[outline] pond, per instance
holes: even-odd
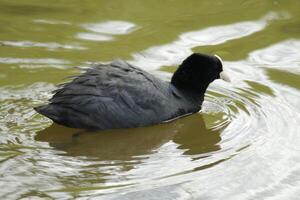
[[[121,0],[109,1],[102,0],[38,1],[0,0],[0,181],[0,199],[193,199],[295,199],[300,197],[300,3],[296,0],[248,0],[188,1],[172,0],[158,1]],[[95,63],[108,62],[119,57],[163,79],[168,81],[182,60],[193,52],[217,54],[223,58],[225,67],[233,81],[229,84],[217,79],[208,89],[201,112],[169,123],[149,127],[89,133],[59,126],[34,111],[32,107],[45,103],[59,83],[67,81],[66,77],[79,74],[77,66],[88,67]]]

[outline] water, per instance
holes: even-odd
[[[75,1],[0,0],[0,173],[0,199],[209,199],[299,199],[300,193],[300,40],[300,4],[298,0],[256,1],[239,0],[223,1],[170,1],[140,1],[136,0],[122,1]],[[66,81],[65,77],[80,73],[74,66],[87,67],[93,63],[110,61],[118,57],[133,63],[165,80],[169,80],[177,65],[192,52],[217,54],[223,58],[225,68],[231,76],[232,84],[217,80],[209,87],[201,113],[166,124],[143,128],[89,133],[58,126],[35,112],[32,107],[46,102],[58,83]]]

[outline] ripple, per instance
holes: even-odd
[[[83,50],[87,48],[76,45],[63,45],[55,42],[49,43],[34,42],[30,41],[0,41],[0,47],[1,45],[4,46],[21,47],[23,48],[32,47],[39,47],[46,48],[50,50],[62,49]]]
[[[259,66],[273,68],[277,68],[285,70],[294,72],[299,74],[300,72],[300,41],[295,39],[291,40],[289,40],[281,42],[277,44],[272,45],[266,48],[255,51],[249,54],[249,62],[251,62],[255,63]]]
[[[232,24],[212,27],[195,31],[185,33],[181,34],[177,40],[169,44],[158,46],[152,47],[139,53],[133,54],[133,60],[130,62],[138,66],[142,66],[148,70],[154,70],[159,68],[162,66],[168,66],[175,65],[179,64],[182,60],[192,53],[192,48],[200,46],[215,45],[227,42],[234,39],[238,39],[253,34],[266,28],[271,21],[283,18],[286,18],[281,13],[277,13],[271,12],[264,16],[260,19],[256,21],[252,21],[240,22]]]
[[[0,63],[3,64],[19,64],[20,69],[21,68],[34,69],[40,68],[51,67],[59,69],[64,69],[69,68],[69,66],[70,62],[66,60],[50,58],[16,58],[4,57],[0,57]]]
[[[71,23],[67,21],[55,20],[40,19],[36,19],[34,20],[33,21],[33,22],[43,24],[48,24],[55,25],[59,24],[66,25],[71,25]]]
[[[97,23],[83,24],[82,27],[85,28],[85,29],[93,32],[106,34],[113,35],[119,35],[128,34],[136,30],[137,28],[138,27],[134,24],[130,22],[124,21],[107,21],[105,22]]]
[[[65,60],[50,58],[18,58],[0,57],[0,63],[5,64],[16,64],[20,63],[31,64],[53,64],[57,65],[61,64],[61,65],[65,64],[69,64],[70,62]]]
[[[110,41],[114,39],[112,36],[108,35],[101,34],[89,33],[78,33],[76,37],[80,39],[88,40],[99,41]]]
[[[110,41],[114,39],[113,35],[123,35],[128,34],[138,29],[138,27],[133,23],[125,21],[108,21],[99,23],[82,24],[81,26],[88,31],[94,32],[92,33],[86,32],[82,33],[78,33],[76,37],[80,39],[98,41]]]

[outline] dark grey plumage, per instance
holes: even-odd
[[[213,56],[209,56],[201,54],[193,54],[185,60],[173,76],[171,83],[163,81],[148,73],[121,60],[117,60],[109,64],[100,64],[92,67],[82,74],[75,78],[70,82],[63,85],[60,89],[56,90],[54,96],[49,100],[49,104],[35,108],[36,111],[46,116],[56,122],[63,125],[76,128],[99,130],[145,126],[160,123],[184,115],[194,113],[199,111],[204,98],[204,93],[209,83],[218,77],[223,68],[220,60]]]

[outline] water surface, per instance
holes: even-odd
[[[174,0],[158,1],[118,0],[114,1],[76,0],[68,1],[0,0],[0,186],[0,199],[214,199],[297,199],[300,195],[300,27],[300,2],[296,0],[266,0],[184,1]],[[230,74],[233,83],[226,83],[219,80],[210,85],[201,112],[172,122],[151,127],[90,133],[59,126],[35,112],[32,107],[45,103],[59,83],[66,81],[65,77],[80,73],[76,66],[87,67],[94,63],[105,62],[120,58],[139,66],[165,80],[169,80],[177,65],[193,51],[220,55],[224,61],[224,67]]]

